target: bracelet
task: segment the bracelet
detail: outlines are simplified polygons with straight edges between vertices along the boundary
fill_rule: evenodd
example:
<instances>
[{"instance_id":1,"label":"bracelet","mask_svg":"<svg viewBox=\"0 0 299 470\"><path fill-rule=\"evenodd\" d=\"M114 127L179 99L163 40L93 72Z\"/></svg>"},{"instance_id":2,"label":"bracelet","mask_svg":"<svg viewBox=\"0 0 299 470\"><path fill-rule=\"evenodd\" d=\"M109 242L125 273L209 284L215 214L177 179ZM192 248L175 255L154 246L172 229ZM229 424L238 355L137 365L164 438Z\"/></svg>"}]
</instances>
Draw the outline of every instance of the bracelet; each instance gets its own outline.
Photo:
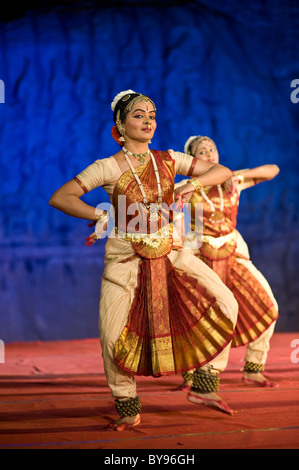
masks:
<instances>
[{"instance_id":1,"label":"bracelet","mask_svg":"<svg viewBox=\"0 0 299 470\"><path fill-rule=\"evenodd\" d=\"M196 190L200 190L203 186L202 182L197 178L192 178L194 179L191 179L190 183L194 186Z\"/></svg>"},{"instance_id":2,"label":"bracelet","mask_svg":"<svg viewBox=\"0 0 299 470\"><path fill-rule=\"evenodd\" d=\"M106 217L108 221L109 215L108 217L108 213L109 212L105 211L101 214L96 215L95 219L93 219L97 222L100 221L104 221L104 220Z\"/></svg>"},{"instance_id":3,"label":"bracelet","mask_svg":"<svg viewBox=\"0 0 299 470\"><path fill-rule=\"evenodd\" d=\"M240 184L244 183L244 175L243 175L239 173L233 173L233 177L234 176L238 178L238 184Z\"/></svg>"},{"instance_id":4,"label":"bracelet","mask_svg":"<svg viewBox=\"0 0 299 470\"><path fill-rule=\"evenodd\" d=\"M109 215L107 211L103 211L103 213L101 214L96 215L95 222L96 223L95 236L96 239L102 238L102 236L105 232L104 227L107 222L108 224L109 219Z\"/></svg>"}]
</instances>

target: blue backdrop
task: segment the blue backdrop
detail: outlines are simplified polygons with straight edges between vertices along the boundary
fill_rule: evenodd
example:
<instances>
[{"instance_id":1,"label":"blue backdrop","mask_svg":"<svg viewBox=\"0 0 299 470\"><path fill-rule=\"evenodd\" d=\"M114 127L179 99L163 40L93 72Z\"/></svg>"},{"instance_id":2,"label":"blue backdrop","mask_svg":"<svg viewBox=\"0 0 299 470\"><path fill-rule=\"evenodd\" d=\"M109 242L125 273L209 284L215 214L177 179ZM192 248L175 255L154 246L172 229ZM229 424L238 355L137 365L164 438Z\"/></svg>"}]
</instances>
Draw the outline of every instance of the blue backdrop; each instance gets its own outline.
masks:
<instances>
[{"instance_id":1,"label":"blue backdrop","mask_svg":"<svg viewBox=\"0 0 299 470\"><path fill-rule=\"evenodd\" d=\"M299 6L290 1L248 2L211 0L187 2L154 1L140 2L66 2L52 6L46 1L40 3L40 8L18 10L11 5L6 13L2 6L0 29L0 76L5 102L0 103L0 204L1 208L0 231L0 299L1 305L0 338L5 341L69 339L98 336L98 306L105 240L86 248L83 242L90 232L86 222L69 217L48 206L49 197L62 184L73 177L96 159L109 156L119 149L111 136L112 118L110 104L115 94L129 87L150 95L156 103L158 127L151 148L182 150L185 140L192 134L210 135L218 145L221 163L235 169L275 162L282 170L276 179L245 191L241 197L238 227L248 244L254 262L267 278L279 303L280 315L276 331L299 331L298 221L297 192L299 185L298 138L299 94L291 85L293 80L299 79ZM83 197L85 201L95 205L108 198L101 188Z\"/></svg>"}]
</instances>

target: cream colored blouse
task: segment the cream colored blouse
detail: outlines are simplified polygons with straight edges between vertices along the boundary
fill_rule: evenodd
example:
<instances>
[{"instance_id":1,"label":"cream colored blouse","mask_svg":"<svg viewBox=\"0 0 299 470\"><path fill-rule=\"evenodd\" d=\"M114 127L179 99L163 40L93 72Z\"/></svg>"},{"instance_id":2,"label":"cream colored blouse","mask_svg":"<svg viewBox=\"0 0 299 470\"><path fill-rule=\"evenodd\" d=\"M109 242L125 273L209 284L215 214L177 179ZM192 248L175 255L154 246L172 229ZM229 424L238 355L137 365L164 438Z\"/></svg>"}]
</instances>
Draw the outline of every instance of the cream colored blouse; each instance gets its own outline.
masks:
<instances>
[{"instance_id":1,"label":"cream colored blouse","mask_svg":"<svg viewBox=\"0 0 299 470\"><path fill-rule=\"evenodd\" d=\"M111 203L114 188L118 180L123 173L118 164L116 159L112 156L107 158L97 160L77 175L76 178L79 179L83 186L89 191L97 187L102 186L109 196ZM170 149L168 151L175 162L175 174L188 175L189 170L193 160L192 156L180 152L176 152Z\"/></svg>"}]
</instances>

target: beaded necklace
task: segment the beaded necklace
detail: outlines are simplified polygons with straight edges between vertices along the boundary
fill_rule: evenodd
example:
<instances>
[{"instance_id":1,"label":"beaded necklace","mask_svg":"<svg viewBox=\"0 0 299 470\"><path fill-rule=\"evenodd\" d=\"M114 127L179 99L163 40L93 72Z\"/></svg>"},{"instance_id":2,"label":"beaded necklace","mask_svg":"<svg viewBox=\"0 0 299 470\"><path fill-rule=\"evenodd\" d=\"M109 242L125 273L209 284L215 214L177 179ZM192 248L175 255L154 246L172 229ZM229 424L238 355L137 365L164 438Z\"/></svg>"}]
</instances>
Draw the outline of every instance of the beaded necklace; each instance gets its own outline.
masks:
<instances>
[{"instance_id":1,"label":"beaded necklace","mask_svg":"<svg viewBox=\"0 0 299 470\"><path fill-rule=\"evenodd\" d=\"M142 184L139 177L136 172L129 158L125 152L125 157L131 169L139 187L143 197L143 205L149 212L149 221L155 222L162 216L158 213L161 208L162 199L162 195L160 179L159 173L155 159L152 153L148 150L154 167L156 178L158 189L158 203L148 203L148 201Z\"/></svg>"},{"instance_id":2,"label":"beaded necklace","mask_svg":"<svg viewBox=\"0 0 299 470\"><path fill-rule=\"evenodd\" d=\"M220 195L220 210L215 210L215 207L213 203L209 197L208 197L203 188L202 187L200 191L203 197L210 206L212 213L209 219L210 222L215 223L219 223L224 221L225 220L223 212L224 206L223 192L221 184L218 184L217 186L219 197Z\"/></svg>"}]
</instances>

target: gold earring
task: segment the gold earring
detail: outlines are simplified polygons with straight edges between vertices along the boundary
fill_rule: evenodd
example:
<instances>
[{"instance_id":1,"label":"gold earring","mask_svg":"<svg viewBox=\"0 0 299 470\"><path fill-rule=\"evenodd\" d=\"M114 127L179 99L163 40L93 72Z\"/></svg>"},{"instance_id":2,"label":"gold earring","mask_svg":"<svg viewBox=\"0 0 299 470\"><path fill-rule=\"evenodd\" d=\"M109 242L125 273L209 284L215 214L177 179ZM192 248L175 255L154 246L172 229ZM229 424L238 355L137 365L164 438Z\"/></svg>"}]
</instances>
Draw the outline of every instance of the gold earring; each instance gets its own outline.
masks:
<instances>
[{"instance_id":1,"label":"gold earring","mask_svg":"<svg viewBox=\"0 0 299 470\"><path fill-rule=\"evenodd\" d=\"M116 120L116 125L118 130L121 135L121 138L120 136L119 141L125 142L125 138L124 137L125 133L125 129L124 128L120 122L120 120Z\"/></svg>"},{"instance_id":2,"label":"gold earring","mask_svg":"<svg viewBox=\"0 0 299 470\"><path fill-rule=\"evenodd\" d=\"M121 138L120 136L119 141L125 142L124 133L125 135L125 130L121 122L120 117L120 111L118 110L116 118L116 126L118 130L121 135Z\"/></svg>"}]
</instances>

